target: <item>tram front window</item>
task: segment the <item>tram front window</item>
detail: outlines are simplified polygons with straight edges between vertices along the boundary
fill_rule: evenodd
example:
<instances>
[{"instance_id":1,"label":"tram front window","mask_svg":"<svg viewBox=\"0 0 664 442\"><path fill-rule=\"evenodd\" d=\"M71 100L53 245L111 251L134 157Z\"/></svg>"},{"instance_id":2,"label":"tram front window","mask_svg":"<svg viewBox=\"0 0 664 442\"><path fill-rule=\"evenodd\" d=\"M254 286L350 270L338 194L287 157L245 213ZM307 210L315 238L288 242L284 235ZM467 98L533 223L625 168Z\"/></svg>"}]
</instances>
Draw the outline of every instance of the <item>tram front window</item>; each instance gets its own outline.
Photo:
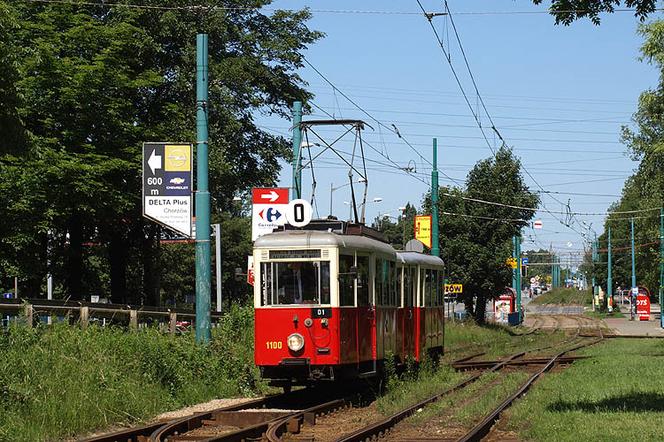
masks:
<instances>
[{"instance_id":1,"label":"tram front window","mask_svg":"<svg viewBox=\"0 0 664 442\"><path fill-rule=\"evenodd\" d=\"M330 266L329 261L316 261L312 262L300 261L291 262L268 262L262 263L261 273L263 277L262 282L263 305L315 304L330 304Z\"/></svg>"}]
</instances>

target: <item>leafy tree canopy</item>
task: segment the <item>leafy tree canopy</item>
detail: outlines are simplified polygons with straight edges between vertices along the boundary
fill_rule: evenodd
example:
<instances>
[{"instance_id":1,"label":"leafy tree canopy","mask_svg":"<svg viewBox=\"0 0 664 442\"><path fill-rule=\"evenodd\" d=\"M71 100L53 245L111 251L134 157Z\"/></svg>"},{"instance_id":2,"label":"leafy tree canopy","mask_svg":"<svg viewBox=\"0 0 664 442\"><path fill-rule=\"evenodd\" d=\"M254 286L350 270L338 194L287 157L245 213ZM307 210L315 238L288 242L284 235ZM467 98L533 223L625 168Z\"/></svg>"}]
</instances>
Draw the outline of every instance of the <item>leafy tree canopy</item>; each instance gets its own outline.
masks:
<instances>
[{"instance_id":1,"label":"leafy tree canopy","mask_svg":"<svg viewBox=\"0 0 664 442\"><path fill-rule=\"evenodd\" d=\"M610 13L614 12L617 7L634 8L636 17L643 21L651 13L655 11L656 7L656 0L551 0L550 13L555 16L556 24L568 25L577 20L583 18L589 18L596 25L600 25L600 21L599 15L606 12ZM533 3L538 5L544 2L544 0L533 0Z\"/></svg>"}]
</instances>

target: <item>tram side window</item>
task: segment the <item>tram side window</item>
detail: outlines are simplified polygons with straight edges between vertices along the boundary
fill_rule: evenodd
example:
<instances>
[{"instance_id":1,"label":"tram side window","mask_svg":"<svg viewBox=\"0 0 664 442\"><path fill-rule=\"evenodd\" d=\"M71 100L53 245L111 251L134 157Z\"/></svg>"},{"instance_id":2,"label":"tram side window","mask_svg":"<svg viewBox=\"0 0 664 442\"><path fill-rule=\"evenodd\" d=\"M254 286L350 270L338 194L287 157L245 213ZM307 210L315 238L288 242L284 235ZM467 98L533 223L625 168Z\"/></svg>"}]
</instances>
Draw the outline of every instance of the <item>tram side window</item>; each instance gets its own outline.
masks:
<instances>
[{"instance_id":1,"label":"tram side window","mask_svg":"<svg viewBox=\"0 0 664 442\"><path fill-rule=\"evenodd\" d=\"M376 301L378 305L385 305L386 300L387 284L387 262L383 259L376 258L376 262L375 287L375 291Z\"/></svg>"},{"instance_id":2,"label":"tram side window","mask_svg":"<svg viewBox=\"0 0 664 442\"><path fill-rule=\"evenodd\" d=\"M350 273L351 266L354 266L354 255L345 255L341 254L339 258L339 286L340 306L354 306L354 292L355 278Z\"/></svg>"},{"instance_id":3,"label":"tram side window","mask_svg":"<svg viewBox=\"0 0 664 442\"><path fill-rule=\"evenodd\" d=\"M370 304L369 277L370 269L368 256L357 256L357 267L358 271L357 284L357 306L366 306Z\"/></svg>"},{"instance_id":4,"label":"tram side window","mask_svg":"<svg viewBox=\"0 0 664 442\"><path fill-rule=\"evenodd\" d=\"M439 271L437 270L433 270L432 273L433 277L432 288L432 305L435 306L439 306L440 304L439 293L440 295L440 286Z\"/></svg>"},{"instance_id":5,"label":"tram side window","mask_svg":"<svg viewBox=\"0 0 664 442\"><path fill-rule=\"evenodd\" d=\"M428 269L425 272L425 281L424 288L425 302L425 306L429 307L432 306L432 297L433 279L432 270Z\"/></svg>"},{"instance_id":6,"label":"tram side window","mask_svg":"<svg viewBox=\"0 0 664 442\"><path fill-rule=\"evenodd\" d=\"M403 267L404 277L404 285L403 289L404 293L404 307L413 307L413 286L412 269L408 267Z\"/></svg>"},{"instance_id":7,"label":"tram side window","mask_svg":"<svg viewBox=\"0 0 664 442\"><path fill-rule=\"evenodd\" d=\"M389 306L396 306L399 304L398 297L399 296L398 289L399 286L398 283L399 272L397 272L396 263L389 261L389 279L390 283L389 300Z\"/></svg>"}]
</instances>

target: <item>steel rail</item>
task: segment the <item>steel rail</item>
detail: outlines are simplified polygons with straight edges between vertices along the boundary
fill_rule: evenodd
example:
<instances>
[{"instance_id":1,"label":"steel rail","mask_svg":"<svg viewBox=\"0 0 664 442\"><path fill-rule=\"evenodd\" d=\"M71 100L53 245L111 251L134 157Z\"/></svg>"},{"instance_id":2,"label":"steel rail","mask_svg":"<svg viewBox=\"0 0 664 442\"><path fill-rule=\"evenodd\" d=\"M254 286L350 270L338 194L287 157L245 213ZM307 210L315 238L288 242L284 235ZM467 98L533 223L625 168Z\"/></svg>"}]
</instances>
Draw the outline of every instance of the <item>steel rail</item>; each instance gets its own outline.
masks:
<instances>
[{"instance_id":1,"label":"steel rail","mask_svg":"<svg viewBox=\"0 0 664 442\"><path fill-rule=\"evenodd\" d=\"M129 441L134 442L140 442L148 439L150 435L162 428L175 422L179 422L188 419L194 419L200 416L207 416L202 419L208 419L216 413L227 411L236 411L244 409L260 407L271 401L284 395L275 395L249 401L242 403L219 408L206 412L201 412L185 418L177 419L165 422L158 422L138 427L131 428L97 436L87 438L78 440L81 442L125 442Z\"/></svg>"},{"instance_id":2,"label":"steel rail","mask_svg":"<svg viewBox=\"0 0 664 442\"><path fill-rule=\"evenodd\" d=\"M287 431L287 427L289 423L294 422L298 429L301 422L308 416L310 420L315 420L315 416L322 414L328 413L347 406L350 402L345 399L340 399L309 408L292 414L292 415L277 419L271 422L265 432L265 436L268 442L281 442L281 435Z\"/></svg>"},{"instance_id":3,"label":"steel rail","mask_svg":"<svg viewBox=\"0 0 664 442\"><path fill-rule=\"evenodd\" d=\"M549 370L555 365L556 361L567 353L585 347L595 344L603 339L600 339L579 345L563 351L552 357L547 364L535 373L514 393L506 399L480 422L476 425L467 433L462 437L457 440L457 442L474 442L479 441L487 435L502 412L507 408L517 399L524 395L538 378L543 374Z\"/></svg>"}]
</instances>

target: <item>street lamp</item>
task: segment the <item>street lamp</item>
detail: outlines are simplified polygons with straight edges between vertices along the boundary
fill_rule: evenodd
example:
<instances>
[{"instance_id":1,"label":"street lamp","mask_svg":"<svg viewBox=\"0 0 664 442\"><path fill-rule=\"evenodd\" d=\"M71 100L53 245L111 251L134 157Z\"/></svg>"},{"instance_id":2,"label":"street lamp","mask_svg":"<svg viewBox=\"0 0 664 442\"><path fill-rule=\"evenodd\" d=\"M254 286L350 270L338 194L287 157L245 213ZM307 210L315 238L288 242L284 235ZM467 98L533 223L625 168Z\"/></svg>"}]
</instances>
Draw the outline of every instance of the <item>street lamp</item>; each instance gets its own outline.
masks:
<instances>
[{"instance_id":1,"label":"street lamp","mask_svg":"<svg viewBox=\"0 0 664 442\"><path fill-rule=\"evenodd\" d=\"M348 186L351 184L350 182L337 187L334 187L332 182L331 181L330 188L330 201L329 214L330 218L332 216L333 196L333 192L340 189ZM360 178L356 183L361 184L365 183L368 181L364 178ZM348 202L344 202L344 204L351 204Z\"/></svg>"}]
</instances>

